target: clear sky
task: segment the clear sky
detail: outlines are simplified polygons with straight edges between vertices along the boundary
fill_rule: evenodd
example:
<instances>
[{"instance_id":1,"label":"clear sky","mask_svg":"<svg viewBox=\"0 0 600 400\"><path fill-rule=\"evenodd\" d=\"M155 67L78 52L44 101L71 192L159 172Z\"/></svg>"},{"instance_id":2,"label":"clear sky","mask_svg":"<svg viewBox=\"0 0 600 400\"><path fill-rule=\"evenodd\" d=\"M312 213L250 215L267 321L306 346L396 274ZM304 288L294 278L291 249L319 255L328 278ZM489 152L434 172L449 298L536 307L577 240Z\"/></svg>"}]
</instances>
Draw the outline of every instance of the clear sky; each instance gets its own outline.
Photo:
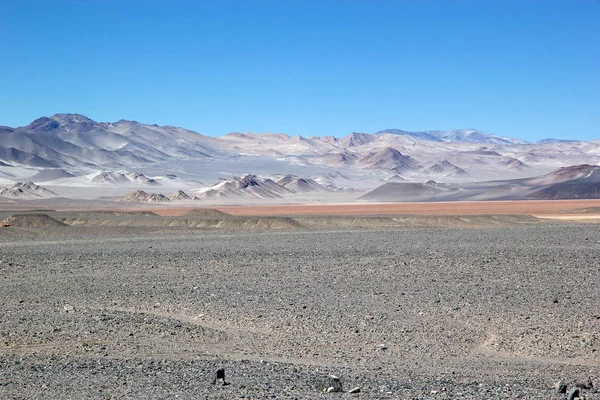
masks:
<instances>
[{"instance_id":1,"label":"clear sky","mask_svg":"<svg viewBox=\"0 0 600 400\"><path fill-rule=\"evenodd\" d=\"M39 117L56 113L80 113L100 122L130 119L148 123L182 126L215 137L231 132L283 132L288 134L344 136L354 131L371 133L388 128L412 130L476 128L492 133L531 140L546 138L600 139L600 1L596 0L447 0L362 0L184 1L84 0L0 0L0 125L22 126Z\"/></svg>"}]
</instances>

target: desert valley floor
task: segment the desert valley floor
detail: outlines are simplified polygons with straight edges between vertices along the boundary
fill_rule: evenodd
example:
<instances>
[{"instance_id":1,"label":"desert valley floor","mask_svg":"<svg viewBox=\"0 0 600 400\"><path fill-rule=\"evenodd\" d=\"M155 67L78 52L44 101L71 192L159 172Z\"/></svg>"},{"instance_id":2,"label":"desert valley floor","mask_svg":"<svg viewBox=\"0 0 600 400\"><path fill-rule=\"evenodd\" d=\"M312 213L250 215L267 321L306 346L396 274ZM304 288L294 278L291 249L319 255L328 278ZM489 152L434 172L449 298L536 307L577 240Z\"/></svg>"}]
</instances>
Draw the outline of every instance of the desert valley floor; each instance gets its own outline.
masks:
<instances>
[{"instance_id":1,"label":"desert valley floor","mask_svg":"<svg viewBox=\"0 0 600 400\"><path fill-rule=\"evenodd\" d=\"M161 208L120 211L0 211L0 237L0 399L267 399L389 399L436 398L566 399L572 389L587 399L600 399L600 200L588 201L444 203L316 206L224 207L219 211ZM224 368L228 385L210 383L216 369ZM330 374L339 376L344 392L323 393L333 385ZM562 379L567 391L559 394L554 385ZM359 386L360 393L348 393Z\"/></svg>"}]
</instances>

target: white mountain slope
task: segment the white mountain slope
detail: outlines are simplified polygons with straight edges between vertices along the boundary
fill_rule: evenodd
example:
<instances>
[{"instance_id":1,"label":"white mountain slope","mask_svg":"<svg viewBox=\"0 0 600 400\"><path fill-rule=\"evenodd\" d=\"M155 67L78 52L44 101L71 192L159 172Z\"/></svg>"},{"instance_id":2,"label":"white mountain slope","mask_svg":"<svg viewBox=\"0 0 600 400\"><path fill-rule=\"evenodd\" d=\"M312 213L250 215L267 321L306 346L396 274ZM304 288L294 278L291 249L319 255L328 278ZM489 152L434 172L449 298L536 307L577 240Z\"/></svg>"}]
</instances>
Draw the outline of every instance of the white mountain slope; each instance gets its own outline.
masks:
<instances>
[{"instance_id":1,"label":"white mountain slope","mask_svg":"<svg viewBox=\"0 0 600 400\"><path fill-rule=\"evenodd\" d=\"M107 171L102 171L95 174L93 174L89 180L90 183L101 184L119 184L132 183L142 185L151 185L149 186L161 185L156 180L149 178L143 174L139 173L122 171L117 171L113 172Z\"/></svg>"},{"instance_id":2,"label":"white mountain slope","mask_svg":"<svg viewBox=\"0 0 600 400\"><path fill-rule=\"evenodd\" d=\"M24 127L14 129L5 127L0 134L2 138L0 145L0 160L9 164L21 164L40 167L60 167L83 170L95 166L126 166L134 164L143 164L167 160L197 158L202 159L220 155L225 153L217 140L180 128L141 124L134 121L120 121L113 123L100 123L83 116L74 114L57 114L51 117L42 117Z\"/></svg>"},{"instance_id":3,"label":"white mountain slope","mask_svg":"<svg viewBox=\"0 0 600 400\"><path fill-rule=\"evenodd\" d=\"M67 178L73 178L74 175L68 172L63 169L43 169L30 178L32 180L38 182L42 182L53 181L58 179Z\"/></svg>"},{"instance_id":4,"label":"white mountain slope","mask_svg":"<svg viewBox=\"0 0 600 400\"><path fill-rule=\"evenodd\" d=\"M265 155L265 152L273 152L280 155L311 156L318 155L333 150L337 148L335 142L319 137L307 138L300 136L291 137L282 133L272 134L238 133L230 133L220 138L220 141L225 145L228 150L248 155Z\"/></svg>"},{"instance_id":5,"label":"white mountain slope","mask_svg":"<svg viewBox=\"0 0 600 400\"><path fill-rule=\"evenodd\" d=\"M15 128L0 126L0 182L12 183L41 178L54 190L65 185L69 195L76 196L77 188L86 187L87 199L100 190L113 196L125 194L137 185L151 185L156 181L167 191L183 188L189 193L201 193L204 197L279 198L307 189L303 182L283 185L256 177L245 183L243 178L225 180L207 189L205 183L249 172L261 176L313 176L314 182L341 194L375 189L382 181L421 183L433 179L439 182L472 182L528 178L546 174L558 168L583 164L600 165L600 141L568 141L546 140L534 144L472 129L416 132L391 129L372 134L356 132L342 138L293 136L282 134L232 133L215 139L183 128L145 124L133 121L97 122L78 114L57 114L50 117L41 117L25 127ZM136 171L137 175L131 176L126 171ZM432 188L423 188L424 194ZM315 186L305 179L309 187ZM101 170L103 175L94 178Z\"/></svg>"}]
</instances>

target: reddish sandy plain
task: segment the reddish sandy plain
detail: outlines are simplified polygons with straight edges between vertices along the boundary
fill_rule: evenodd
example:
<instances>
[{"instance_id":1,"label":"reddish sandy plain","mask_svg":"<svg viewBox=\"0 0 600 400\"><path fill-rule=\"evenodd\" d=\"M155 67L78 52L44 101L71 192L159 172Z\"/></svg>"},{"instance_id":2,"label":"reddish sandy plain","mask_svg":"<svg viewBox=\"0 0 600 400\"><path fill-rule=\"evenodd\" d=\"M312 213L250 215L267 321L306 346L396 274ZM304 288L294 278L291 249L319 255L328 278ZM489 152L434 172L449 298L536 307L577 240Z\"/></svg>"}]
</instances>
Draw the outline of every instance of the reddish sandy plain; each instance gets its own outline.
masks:
<instances>
[{"instance_id":1,"label":"reddish sandy plain","mask_svg":"<svg viewBox=\"0 0 600 400\"><path fill-rule=\"evenodd\" d=\"M600 199L593 200L541 200L460 202L430 202L408 203L315 204L305 205L299 204L277 205L227 206L219 206L209 207L237 216L276 216L309 215L478 215L489 214L504 215L508 214L517 215L531 215L539 217L580 220L581 219L600 219ZM192 208L151 208L150 210L160 215L167 216L180 216Z\"/></svg>"}]
</instances>

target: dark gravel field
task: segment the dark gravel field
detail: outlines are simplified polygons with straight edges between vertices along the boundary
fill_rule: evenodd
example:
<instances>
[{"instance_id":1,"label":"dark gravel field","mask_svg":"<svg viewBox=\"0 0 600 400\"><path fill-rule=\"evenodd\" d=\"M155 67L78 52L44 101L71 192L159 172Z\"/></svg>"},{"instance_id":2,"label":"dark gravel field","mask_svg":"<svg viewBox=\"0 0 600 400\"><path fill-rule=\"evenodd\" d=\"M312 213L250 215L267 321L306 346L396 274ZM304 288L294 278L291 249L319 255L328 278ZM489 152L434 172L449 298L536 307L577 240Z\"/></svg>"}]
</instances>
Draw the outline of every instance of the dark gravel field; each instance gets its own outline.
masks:
<instances>
[{"instance_id":1,"label":"dark gravel field","mask_svg":"<svg viewBox=\"0 0 600 400\"><path fill-rule=\"evenodd\" d=\"M478 229L442 228L328 229L249 232L167 228L81 226L15 227L0 228L0 399L386 399L433 398L566 399L573 388L585 399L600 399L600 224L567 225L539 224ZM224 368L227 385L211 382L217 368ZM561 380L568 386L562 394L554 385Z\"/></svg>"}]
</instances>

